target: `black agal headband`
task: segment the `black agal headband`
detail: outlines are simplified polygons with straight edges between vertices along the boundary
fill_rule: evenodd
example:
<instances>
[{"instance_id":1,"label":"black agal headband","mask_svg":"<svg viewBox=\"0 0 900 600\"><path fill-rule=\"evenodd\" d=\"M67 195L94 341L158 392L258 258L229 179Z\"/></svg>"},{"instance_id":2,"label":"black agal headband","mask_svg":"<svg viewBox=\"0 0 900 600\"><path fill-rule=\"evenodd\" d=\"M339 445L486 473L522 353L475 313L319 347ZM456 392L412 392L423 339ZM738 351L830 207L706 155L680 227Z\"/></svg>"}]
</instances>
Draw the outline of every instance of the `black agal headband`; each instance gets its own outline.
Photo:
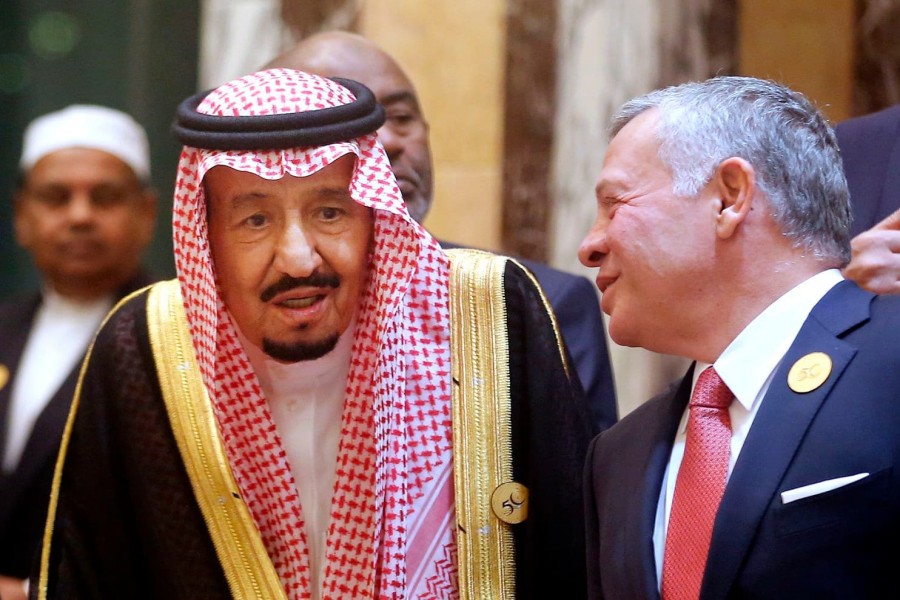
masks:
<instances>
[{"instance_id":1,"label":"black agal headband","mask_svg":"<svg viewBox=\"0 0 900 600\"><path fill-rule=\"evenodd\" d=\"M199 93L184 100L178 107L172 131L182 144L192 147L213 150L278 150L299 147L317 147L350 140L376 131L386 121L383 107L376 102L374 95L367 87L353 80L341 78L330 78L351 92L357 98L353 102L338 106L301 112L251 116L221 116L199 113L196 109L211 90Z\"/></svg>"}]
</instances>

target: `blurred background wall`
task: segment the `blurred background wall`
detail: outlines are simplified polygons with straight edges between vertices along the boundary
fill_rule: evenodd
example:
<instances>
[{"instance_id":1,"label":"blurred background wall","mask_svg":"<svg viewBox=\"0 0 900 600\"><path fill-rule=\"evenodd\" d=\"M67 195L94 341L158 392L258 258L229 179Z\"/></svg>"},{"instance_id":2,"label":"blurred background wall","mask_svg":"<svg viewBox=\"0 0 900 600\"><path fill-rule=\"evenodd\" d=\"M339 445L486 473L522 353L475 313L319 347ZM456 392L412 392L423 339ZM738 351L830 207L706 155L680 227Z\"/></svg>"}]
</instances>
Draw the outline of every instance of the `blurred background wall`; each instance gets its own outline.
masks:
<instances>
[{"instance_id":1,"label":"blurred background wall","mask_svg":"<svg viewBox=\"0 0 900 600\"><path fill-rule=\"evenodd\" d=\"M36 283L28 260L13 243L9 203L24 126L32 117L74 102L98 102L128 111L148 128L153 149L155 180L162 202L158 235L147 262L161 276L172 275L168 206L179 148L167 131L176 104L196 89L208 88L257 68L298 38L323 29L345 28L369 36L396 57L416 83L431 130L435 169L436 200L425 226L441 238L547 262L557 267L590 276L577 262L575 250L594 217L593 187L606 145L605 125L610 115L622 101L658 86L720 74L756 75L780 80L811 96L834 122L900 102L900 0L466 0L425 2L418 0L90 0L77 3L45 0L4 0L0 32L0 214L0 296ZM685 361L614 346L613 358L622 415L681 373Z\"/></svg>"}]
</instances>

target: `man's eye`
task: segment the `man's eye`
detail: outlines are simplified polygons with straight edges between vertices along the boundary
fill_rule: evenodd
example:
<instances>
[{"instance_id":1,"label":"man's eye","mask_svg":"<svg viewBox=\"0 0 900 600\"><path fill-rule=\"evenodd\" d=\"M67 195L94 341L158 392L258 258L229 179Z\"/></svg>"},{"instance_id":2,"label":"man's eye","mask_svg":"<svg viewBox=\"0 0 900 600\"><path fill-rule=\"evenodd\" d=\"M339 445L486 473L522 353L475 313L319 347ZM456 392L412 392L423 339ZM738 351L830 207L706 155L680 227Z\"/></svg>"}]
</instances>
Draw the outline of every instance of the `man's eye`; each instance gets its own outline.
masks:
<instances>
[{"instance_id":1,"label":"man's eye","mask_svg":"<svg viewBox=\"0 0 900 600\"><path fill-rule=\"evenodd\" d=\"M337 219L341 216L343 212L341 209L334 207L323 207L320 212L322 219L328 221L332 221Z\"/></svg>"},{"instance_id":2,"label":"man's eye","mask_svg":"<svg viewBox=\"0 0 900 600\"><path fill-rule=\"evenodd\" d=\"M619 198L611 197L603 197L600 201L600 209L605 212L611 217L622 203L622 202Z\"/></svg>"},{"instance_id":3,"label":"man's eye","mask_svg":"<svg viewBox=\"0 0 900 600\"><path fill-rule=\"evenodd\" d=\"M391 128L398 134L406 134L422 124L420 116L417 112L409 110L397 110L388 112L387 117L387 126Z\"/></svg>"},{"instance_id":4,"label":"man's eye","mask_svg":"<svg viewBox=\"0 0 900 600\"><path fill-rule=\"evenodd\" d=\"M413 115L410 113L393 113L389 116L389 120L398 124L404 124L408 123L413 119Z\"/></svg>"},{"instance_id":5,"label":"man's eye","mask_svg":"<svg viewBox=\"0 0 900 600\"><path fill-rule=\"evenodd\" d=\"M68 202L70 195L67 190L59 189L46 189L35 191L32 195L39 203L51 207L57 207L65 205Z\"/></svg>"},{"instance_id":6,"label":"man's eye","mask_svg":"<svg viewBox=\"0 0 900 600\"><path fill-rule=\"evenodd\" d=\"M91 191L91 199L93 204L101 208L110 207L122 203L127 197L128 193L124 190L112 187L99 187Z\"/></svg>"},{"instance_id":7,"label":"man's eye","mask_svg":"<svg viewBox=\"0 0 900 600\"><path fill-rule=\"evenodd\" d=\"M262 214L257 213L246 218L244 221L245 224L252 228L259 228L264 227L267 223L267 218Z\"/></svg>"}]
</instances>

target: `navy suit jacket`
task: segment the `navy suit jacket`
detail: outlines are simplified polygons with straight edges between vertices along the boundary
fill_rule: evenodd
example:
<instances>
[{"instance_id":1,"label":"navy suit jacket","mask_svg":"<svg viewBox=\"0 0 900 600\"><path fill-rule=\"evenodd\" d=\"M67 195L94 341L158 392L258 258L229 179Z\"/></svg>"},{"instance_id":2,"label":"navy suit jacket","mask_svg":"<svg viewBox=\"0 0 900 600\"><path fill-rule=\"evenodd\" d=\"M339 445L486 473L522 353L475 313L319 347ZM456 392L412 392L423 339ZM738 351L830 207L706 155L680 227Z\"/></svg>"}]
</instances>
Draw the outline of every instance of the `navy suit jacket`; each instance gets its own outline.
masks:
<instances>
[{"instance_id":1,"label":"navy suit jacket","mask_svg":"<svg viewBox=\"0 0 900 600\"><path fill-rule=\"evenodd\" d=\"M718 511L700 597L704 600L731 598L778 599L821 598L881 598L896 586L895 568L900 562L900 305L900 296L875 296L846 281L834 287L814 308L775 374L733 470ZM585 485L589 597L636 600L659 598L652 538L662 479L679 422L689 399L691 371L678 386L643 405L593 441L588 454ZM832 372L822 386L806 394L793 393L787 385L787 372L800 357L812 352L826 352L833 362ZM866 472L869 476L844 487L785 504L780 493L806 485Z\"/></svg>"},{"instance_id":2,"label":"navy suit jacket","mask_svg":"<svg viewBox=\"0 0 900 600\"><path fill-rule=\"evenodd\" d=\"M39 547L44 528L51 484L58 448L76 386L81 366L79 362L68 375L37 418L16 469L9 473L0 473L0 574L26 578L31 570L33 557ZM36 292L6 299L0 306L0 364L8 369L9 379L0 389L0 458L5 450L11 393L22 354L41 300L41 295ZM120 296L152 282L148 276L141 274L121 289Z\"/></svg>"},{"instance_id":3,"label":"navy suit jacket","mask_svg":"<svg viewBox=\"0 0 900 600\"><path fill-rule=\"evenodd\" d=\"M595 432L603 431L616 423L618 416L613 376L607 346L605 330L596 289L588 279L555 269L543 264L523 259L516 259L534 274L555 314L560 331L567 347L584 390ZM443 248L459 248L456 244L440 241Z\"/></svg>"},{"instance_id":4,"label":"navy suit jacket","mask_svg":"<svg viewBox=\"0 0 900 600\"><path fill-rule=\"evenodd\" d=\"M844 121L835 128L848 183L853 217L851 232L852 237L872 227L900 207L900 104L876 113Z\"/></svg>"}]
</instances>

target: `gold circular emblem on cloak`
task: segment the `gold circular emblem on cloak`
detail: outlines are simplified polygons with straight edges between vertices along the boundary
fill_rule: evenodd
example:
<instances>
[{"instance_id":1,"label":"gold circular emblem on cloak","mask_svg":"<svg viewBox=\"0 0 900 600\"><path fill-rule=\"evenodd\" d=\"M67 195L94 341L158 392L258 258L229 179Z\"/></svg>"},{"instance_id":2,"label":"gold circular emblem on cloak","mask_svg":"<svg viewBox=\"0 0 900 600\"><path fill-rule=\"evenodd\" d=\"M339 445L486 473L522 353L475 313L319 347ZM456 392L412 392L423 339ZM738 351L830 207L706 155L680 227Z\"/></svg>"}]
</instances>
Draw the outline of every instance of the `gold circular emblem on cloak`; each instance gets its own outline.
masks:
<instances>
[{"instance_id":1,"label":"gold circular emblem on cloak","mask_svg":"<svg viewBox=\"0 0 900 600\"><path fill-rule=\"evenodd\" d=\"M528 508L528 497L529 493L527 487L517 482L507 482L497 487L493 492L491 498L491 502L492 510L496 517L502 521L509 524L515 524L523 522L527 518Z\"/></svg>"},{"instance_id":2,"label":"gold circular emblem on cloak","mask_svg":"<svg viewBox=\"0 0 900 600\"><path fill-rule=\"evenodd\" d=\"M828 355L822 352L813 352L798 359L791 368L788 374L788 385L796 393L808 393L818 388L826 381L832 370L832 360Z\"/></svg>"},{"instance_id":3,"label":"gold circular emblem on cloak","mask_svg":"<svg viewBox=\"0 0 900 600\"><path fill-rule=\"evenodd\" d=\"M2 389L7 383L9 379L9 369L4 365L0 363L0 389Z\"/></svg>"}]
</instances>

